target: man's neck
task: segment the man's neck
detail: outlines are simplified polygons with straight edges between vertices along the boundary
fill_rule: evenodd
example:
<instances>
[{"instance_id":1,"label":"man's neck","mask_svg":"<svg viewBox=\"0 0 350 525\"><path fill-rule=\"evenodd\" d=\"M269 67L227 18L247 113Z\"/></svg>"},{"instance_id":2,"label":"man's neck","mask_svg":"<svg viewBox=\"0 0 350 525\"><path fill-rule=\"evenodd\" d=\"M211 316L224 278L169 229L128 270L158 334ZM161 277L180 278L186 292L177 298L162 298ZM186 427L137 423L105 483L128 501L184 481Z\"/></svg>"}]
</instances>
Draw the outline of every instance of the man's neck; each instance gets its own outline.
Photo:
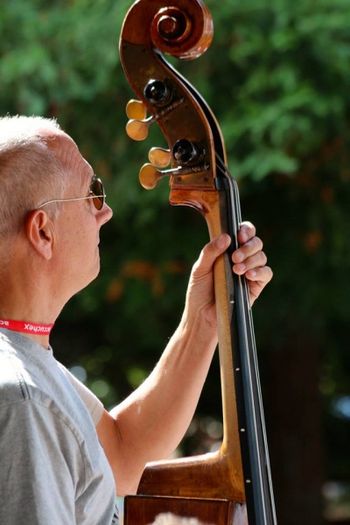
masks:
<instances>
[{"instance_id":1,"label":"man's neck","mask_svg":"<svg viewBox=\"0 0 350 525\"><path fill-rule=\"evenodd\" d=\"M12 287L1 283L0 290L0 322L1 327L21 333L47 349L49 346L49 338L51 329L59 313L49 302L49 294L43 295L39 294L37 288L31 291L25 290L25 286L21 289Z\"/></svg>"},{"instance_id":2,"label":"man's neck","mask_svg":"<svg viewBox=\"0 0 350 525\"><path fill-rule=\"evenodd\" d=\"M40 325L53 325L57 318L64 304L57 292L57 287L52 279L52 272L44 269L39 270L36 264L38 264L34 258L21 256L17 258L13 257L11 265L5 265L0 272L0 319L7 320L18 321L33 326L33 330L17 330L45 348L49 348L49 340L50 330L40 330ZM12 328L16 331L15 322Z\"/></svg>"},{"instance_id":3,"label":"man's neck","mask_svg":"<svg viewBox=\"0 0 350 525\"><path fill-rule=\"evenodd\" d=\"M53 328L53 324L46 324L23 320L23 319L4 318L0 316L0 328L4 328L8 330L20 333L32 339L47 348L48 346L48 342L51 330Z\"/></svg>"}]
</instances>

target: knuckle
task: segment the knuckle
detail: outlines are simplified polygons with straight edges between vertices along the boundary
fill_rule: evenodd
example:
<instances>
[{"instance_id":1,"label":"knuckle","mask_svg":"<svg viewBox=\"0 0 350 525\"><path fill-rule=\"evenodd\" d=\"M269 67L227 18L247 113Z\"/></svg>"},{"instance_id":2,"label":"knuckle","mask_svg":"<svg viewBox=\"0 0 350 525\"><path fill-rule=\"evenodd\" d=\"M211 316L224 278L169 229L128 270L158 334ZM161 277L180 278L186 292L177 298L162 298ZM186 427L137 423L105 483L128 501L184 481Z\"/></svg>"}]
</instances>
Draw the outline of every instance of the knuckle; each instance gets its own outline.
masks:
<instances>
[{"instance_id":1,"label":"knuckle","mask_svg":"<svg viewBox=\"0 0 350 525\"><path fill-rule=\"evenodd\" d=\"M242 249L247 256L257 254L262 251L263 245L262 240L258 237L254 237L248 241L242 248Z\"/></svg>"},{"instance_id":2,"label":"knuckle","mask_svg":"<svg viewBox=\"0 0 350 525\"><path fill-rule=\"evenodd\" d=\"M263 249L263 242L260 237L254 237L254 244L257 250L260 251Z\"/></svg>"},{"instance_id":3,"label":"knuckle","mask_svg":"<svg viewBox=\"0 0 350 525\"><path fill-rule=\"evenodd\" d=\"M267 261L267 257L264 251L261 251L260 253L260 257L263 264L265 265Z\"/></svg>"}]
</instances>

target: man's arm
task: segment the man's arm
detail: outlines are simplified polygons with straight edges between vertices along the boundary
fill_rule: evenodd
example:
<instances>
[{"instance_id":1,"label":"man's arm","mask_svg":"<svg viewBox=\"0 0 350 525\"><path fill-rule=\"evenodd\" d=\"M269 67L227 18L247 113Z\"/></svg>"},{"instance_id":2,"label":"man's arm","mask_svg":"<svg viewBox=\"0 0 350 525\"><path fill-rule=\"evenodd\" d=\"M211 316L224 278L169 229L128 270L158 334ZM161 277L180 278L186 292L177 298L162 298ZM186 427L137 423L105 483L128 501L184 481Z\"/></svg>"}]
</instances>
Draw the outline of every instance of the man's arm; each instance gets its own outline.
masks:
<instances>
[{"instance_id":1,"label":"man's arm","mask_svg":"<svg viewBox=\"0 0 350 525\"><path fill-rule=\"evenodd\" d=\"M193 268L188 287L184 312L178 327L168 344L155 368L145 382L123 402L109 413L105 411L97 427L99 438L112 467L116 479L118 494L123 495L135 492L145 464L150 461L167 457L177 447L188 427L197 404L217 343L216 316L214 299L212 270L215 261L228 247L230 240L227 235L222 235L205 246ZM249 223L244 223L239 234L240 249L233 254L233 271L247 277L252 304L272 276L271 269L266 266L266 257L262 251L262 241L255 236L255 228Z\"/></svg>"}]
</instances>

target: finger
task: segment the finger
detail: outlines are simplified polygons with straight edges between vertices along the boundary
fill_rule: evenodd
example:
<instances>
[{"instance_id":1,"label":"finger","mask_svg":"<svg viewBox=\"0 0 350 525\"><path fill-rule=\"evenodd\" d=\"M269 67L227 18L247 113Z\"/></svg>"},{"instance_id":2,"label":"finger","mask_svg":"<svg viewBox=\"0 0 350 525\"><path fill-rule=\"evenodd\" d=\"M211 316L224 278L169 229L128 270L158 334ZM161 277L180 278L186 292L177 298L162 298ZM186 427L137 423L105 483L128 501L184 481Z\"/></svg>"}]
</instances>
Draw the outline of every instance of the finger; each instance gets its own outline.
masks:
<instances>
[{"instance_id":1,"label":"finger","mask_svg":"<svg viewBox=\"0 0 350 525\"><path fill-rule=\"evenodd\" d=\"M247 271L245 275L246 278L249 282L249 287L250 285L251 287L252 283L256 283L259 287L260 285L261 290L270 282L273 276L273 272L271 268L267 266L263 266L265 267L256 268L252 270Z\"/></svg>"},{"instance_id":2,"label":"finger","mask_svg":"<svg viewBox=\"0 0 350 525\"><path fill-rule=\"evenodd\" d=\"M237 236L239 244L243 244L256 235L256 229L254 225L250 222L249 221L245 221L240 224L240 227Z\"/></svg>"},{"instance_id":3,"label":"finger","mask_svg":"<svg viewBox=\"0 0 350 525\"><path fill-rule=\"evenodd\" d=\"M194 272L197 274L208 273L212 268L215 261L221 254L225 252L229 246L231 242L231 237L227 234L222 234L211 241L204 246L197 261L194 266Z\"/></svg>"},{"instance_id":4,"label":"finger","mask_svg":"<svg viewBox=\"0 0 350 525\"><path fill-rule=\"evenodd\" d=\"M240 263L245 262L248 258L262 250L263 246L263 242L260 238L255 236L242 245L239 249L235 250L232 255L232 259L234 263Z\"/></svg>"},{"instance_id":5,"label":"finger","mask_svg":"<svg viewBox=\"0 0 350 525\"><path fill-rule=\"evenodd\" d=\"M265 266L267 262L267 258L265 253L263 251L259 251L258 253L246 259L241 263L233 265L233 270L236 274L241 275L248 271L256 269Z\"/></svg>"},{"instance_id":6,"label":"finger","mask_svg":"<svg viewBox=\"0 0 350 525\"><path fill-rule=\"evenodd\" d=\"M252 306L261 293L265 285L260 285L260 283L258 282L251 282L253 283L249 283L249 295L250 305Z\"/></svg>"},{"instance_id":7,"label":"finger","mask_svg":"<svg viewBox=\"0 0 350 525\"><path fill-rule=\"evenodd\" d=\"M249 292L250 304L252 306L254 302L259 296L265 287L271 280L273 276L273 273L270 267L265 266L265 267L252 270L248 271L245 276L246 276L248 287Z\"/></svg>"}]
</instances>

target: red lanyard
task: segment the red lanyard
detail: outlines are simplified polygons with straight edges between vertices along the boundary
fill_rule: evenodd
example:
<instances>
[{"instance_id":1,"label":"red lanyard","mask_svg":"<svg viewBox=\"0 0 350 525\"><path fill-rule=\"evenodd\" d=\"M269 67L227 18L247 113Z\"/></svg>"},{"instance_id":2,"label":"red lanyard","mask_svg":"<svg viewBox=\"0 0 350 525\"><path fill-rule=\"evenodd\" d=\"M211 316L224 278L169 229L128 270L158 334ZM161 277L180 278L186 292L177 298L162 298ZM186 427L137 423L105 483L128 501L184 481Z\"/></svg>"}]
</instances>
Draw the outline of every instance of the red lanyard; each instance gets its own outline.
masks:
<instances>
[{"instance_id":1,"label":"red lanyard","mask_svg":"<svg viewBox=\"0 0 350 525\"><path fill-rule=\"evenodd\" d=\"M25 321L21 321L6 319L0 319L0 328L5 328L9 330L26 333L29 333L39 335L49 335L54 324L46 324L29 322Z\"/></svg>"}]
</instances>

